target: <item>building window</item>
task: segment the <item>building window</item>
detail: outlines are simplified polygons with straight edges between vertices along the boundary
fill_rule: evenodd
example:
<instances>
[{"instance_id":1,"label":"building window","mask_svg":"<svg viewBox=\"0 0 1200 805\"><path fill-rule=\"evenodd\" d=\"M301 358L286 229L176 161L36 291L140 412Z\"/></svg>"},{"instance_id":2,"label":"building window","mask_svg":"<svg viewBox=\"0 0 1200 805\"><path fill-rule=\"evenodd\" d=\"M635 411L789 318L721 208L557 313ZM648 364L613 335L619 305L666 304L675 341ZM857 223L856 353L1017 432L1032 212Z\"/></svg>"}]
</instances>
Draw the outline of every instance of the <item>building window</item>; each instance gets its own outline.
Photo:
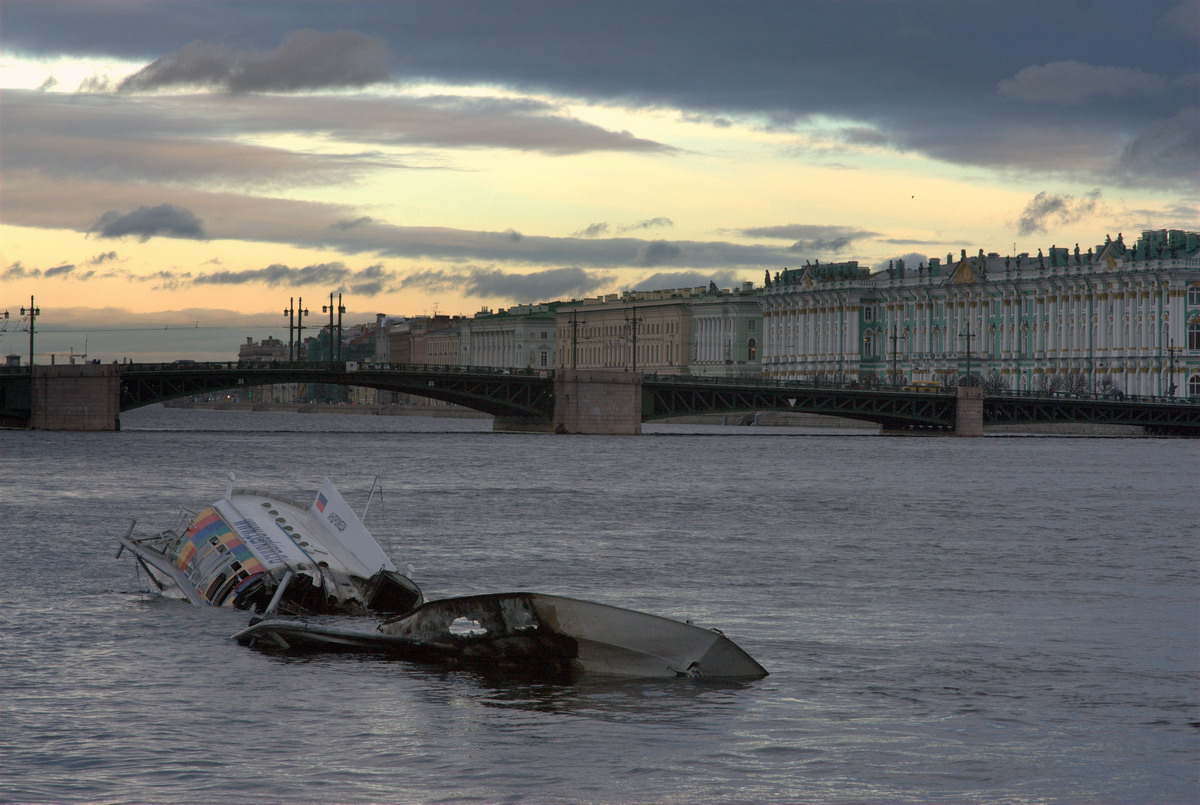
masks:
<instances>
[{"instance_id":1,"label":"building window","mask_svg":"<svg viewBox=\"0 0 1200 805\"><path fill-rule=\"evenodd\" d=\"M748 340L747 349L748 360L753 361L757 359L757 343L755 337Z\"/></svg>"},{"instance_id":2,"label":"building window","mask_svg":"<svg viewBox=\"0 0 1200 805\"><path fill-rule=\"evenodd\" d=\"M1200 285L1194 285L1188 288L1187 304L1190 306L1200 306Z\"/></svg>"},{"instance_id":3,"label":"building window","mask_svg":"<svg viewBox=\"0 0 1200 805\"><path fill-rule=\"evenodd\" d=\"M869 322L873 321L873 307L868 306L864 308L864 321Z\"/></svg>"},{"instance_id":4,"label":"building window","mask_svg":"<svg viewBox=\"0 0 1200 805\"><path fill-rule=\"evenodd\" d=\"M1188 350L1200 350L1200 319L1196 319L1189 323L1188 328Z\"/></svg>"}]
</instances>

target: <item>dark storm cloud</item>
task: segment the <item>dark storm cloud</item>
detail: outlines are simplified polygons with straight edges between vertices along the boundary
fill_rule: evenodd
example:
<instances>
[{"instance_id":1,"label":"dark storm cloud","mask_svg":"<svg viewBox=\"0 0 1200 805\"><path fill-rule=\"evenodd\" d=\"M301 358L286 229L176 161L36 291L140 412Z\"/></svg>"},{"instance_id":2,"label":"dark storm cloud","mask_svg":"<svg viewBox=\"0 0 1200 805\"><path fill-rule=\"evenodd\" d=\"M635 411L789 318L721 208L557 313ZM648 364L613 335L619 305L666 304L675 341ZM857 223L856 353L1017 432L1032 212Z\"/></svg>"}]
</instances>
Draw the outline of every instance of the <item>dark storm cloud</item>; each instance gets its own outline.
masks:
<instances>
[{"instance_id":1,"label":"dark storm cloud","mask_svg":"<svg viewBox=\"0 0 1200 805\"><path fill-rule=\"evenodd\" d=\"M237 135L309 134L356 144L474 148L504 148L561 155L600 151L670 151L666 146L565 117L557 108L542 102L423 99L267 96L263 97L189 96L155 97L70 96L59 93L5 92L5 114L1 118L5 170L34 169L55 176L82 176L114 181L200 181L230 185L249 181L288 185L350 182L362 171L384 165L395 168L427 167L418 160L411 166L381 159L375 154L321 154L239 142Z\"/></svg>"},{"instance_id":2,"label":"dark storm cloud","mask_svg":"<svg viewBox=\"0 0 1200 805\"><path fill-rule=\"evenodd\" d=\"M1118 98L1136 96L1141 94L1162 95L1166 90L1168 78L1135 68L1100 66L1068 60L1026 67L1011 78L1000 81L999 90L1002 94L1022 100L1042 103L1074 105L1103 96Z\"/></svg>"},{"instance_id":3,"label":"dark storm cloud","mask_svg":"<svg viewBox=\"0 0 1200 805\"><path fill-rule=\"evenodd\" d=\"M813 0L802 4L754 1L688 3L539 3L539 2L340 3L244 2L244 0L176 0L172 3L78 2L71 0L6 3L5 38L8 46L24 53L73 53L159 59L194 42L227 42L232 51L273 55L282 62L295 30L352 31L387 43L391 73L400 77L549 88L571 95L672 104L694 115L765 109L793 115L853 111L858 119L876 119L868 109L888 110L915 102L933 114L977 106L1004 81L1023 69L1068 61L1104 67L1135 69L1173 77L1180 63L1195 64L1194 43L1185 36L1156 37L1154 48L1121 46L1136 31L1155 30L1171 18L1186 21L1193 32L1196 3L1180 4L1176 0L1137 0L1137 2L1043 3L1042 0L1012 0L992 3ZM977 58L980 40L998 43L986 59ZM1097 53L1103 53L1108 65L1095 65Z\"/></svg>"},{"instance_id":4,"label":"dark storm cloud","mask_svg":"<svg viewBox=\"0 0 1200 805\"><path fill-rule=\"evenodd\" d=\"M664 240L655 240L639 248L635 261L636 266L656 266L673 261L683 255L683 250L679 247Z\"/></svg>"},{"instance_id":5,"label":"dark storm cloud","mask_svg":"<svg viewBox=\"0 0 1200 805\"><path fill-rule=\"evenodd\" d=\"M1132 183L1151 184L1168 178L1183 178L1194 183L1196 176L1187 174L1200 162L1200 107L1193 106L1184 109L1176 116L1155 122L1124 149L1120 161L1120 170Z\"/></svg>"},{"instance_id":6,"label":"dark storm cloud","mask_svg":"<svg viewBox=\"0 0 1200 805\"><path fill-rule=\"evenodd\" d=\"M472 297L530 301L585 296L611 283L612 276L592 273L576 267L558 268L526 273L507 272L493 267L467 267L460 271L428 270L411 273L400 282L401 287L411 287L433 292L453 290Z\"/></svg>"},{"instance_id":7,"label":"dark storm cloud","mask_svg":"<svg viewBox=\"0 0 1200 805\"><path fill-rule=\"evenodd\" d=\"M223 105L209 106L213 97L157 99L120 98L6 91L0 133L3 137L5 170L37 170L51 177L80 177L113 181L244 183L303 184L347 181L369 160L335 155L315 155L232 141L233 129L267 134L284 130L288 123L274 124L269 114L255 116L250 100L226 99Z\"/></svg>"},{"instance_id":8,"label":"dark storm cloud","mask_svg":"<svg viewBox=\"0 0 1200 805\"><path fill-rule=\"evenodd\" d=\"M203 223L195 212L167 203L151 207L141 207L131 212L123 214L112 209L102 214L90 231L104 238L118 238L133 235L143 242L154 236L163 236L194 239L205 239Z\"/></svg>"},{"instance_id":9,"label":"dark storm cloud","mask_svg":"<svg viewBox=\"0 0 1200 805\"><path fill-rule=\"evenodd\" d=\"M246 86L283 89L340 75L362 80L376 76L378 52L365 48L371 58L335 68L304 62L304 54L354 55L361 43L335 41L332 30L386 43L389 73L397 80L482 84L620 104L677 109L687 119L727 120L742 114L781 130L820 117L847 122L844 142L915 152L942 161L997 170L1053 171L1123 182L1137 181L1138 171L1120 169L1121 150L1195 102L1194 86L1182 79L1197 72L1196 2L1043 2L1039 0L975 3L812 0L804 3L732 2L678 3L560 3L524 2L388 3L364 2L311 3L178 0L172 3L42 0L5 5L5 46L19 53L110 55L156 62L166 77L185 66L182 55L191 42L223 43L227 53L211 45L194 48L192 72L220 80L222 58L253 64ZM606 131L598 148L653 148L629 134ZM553 153L536 139L546 131L501 127L501 136ZM1197 165L1189 161L1168 176L1171 186L1193 191ZM556 118L558 140L590 134ZM459 128L468 141L481 127ZM988 44L988 58L979 58L981 43Z\"/></svg>"},{"instance_id":10,"label":"dark storm cloud","mask_svg":"<svg viewBox=\"0 0 1200 805\"><path fill-rule=\"evenodd\" d=\"M1046 223L1069 224L1095 212L1100 200L1100 189L1094 189L1080 199L1066 194L1050 194L1044 191L1040 192L1027 203L1016 224L1019 235L1026 235L1046 231Z\"/></svg>"},{"instance_id":11,"label":"dark storm cloud","mask_svg":"<svg viewBox=\"0 0 1200 805\"><path fill-rule=\"evenodd\" d=\"M151 90L182 85L196 85L216 87L233 92L274 92L364 86L386 80L390 73L386 44L377 38L350 31L323 33L307 29L292 32L280 46L267 53L237 53L224 46L193 41L176 52L160 58L141 70L121 81L117 89L127 92Z\"/></svg>"}]
</instances>

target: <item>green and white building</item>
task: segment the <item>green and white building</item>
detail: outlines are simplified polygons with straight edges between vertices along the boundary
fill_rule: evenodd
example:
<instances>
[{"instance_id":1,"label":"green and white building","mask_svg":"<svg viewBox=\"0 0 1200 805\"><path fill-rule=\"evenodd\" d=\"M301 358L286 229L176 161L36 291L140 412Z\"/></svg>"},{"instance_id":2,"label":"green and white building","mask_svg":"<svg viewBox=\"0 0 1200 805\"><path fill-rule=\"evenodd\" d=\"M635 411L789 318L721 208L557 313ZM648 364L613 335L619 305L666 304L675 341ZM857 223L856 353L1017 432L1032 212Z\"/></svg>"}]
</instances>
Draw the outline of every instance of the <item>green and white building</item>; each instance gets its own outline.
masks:
<instances>
[{"instance_id":1,"label":"green and white building","mask_svg":"<svg viewBox=\"0 0 1200 805\"><path fill-rule=\"evenodd\" d=\"M1015 390L1120 392L1129 395L1200 396L1200 232L1150 230L1129 246L1120 235L1088 250L1053 246L1045 253L1002 256L996 253L931 260L913 267L898 261L875 274L853 262L809 265L781 270L762 292L763 320L762 367L764 376L779 379L817 379L863 382L937 381L951 386L966 374L977 375L985 386Z\"/></svg>"}]
</instances>

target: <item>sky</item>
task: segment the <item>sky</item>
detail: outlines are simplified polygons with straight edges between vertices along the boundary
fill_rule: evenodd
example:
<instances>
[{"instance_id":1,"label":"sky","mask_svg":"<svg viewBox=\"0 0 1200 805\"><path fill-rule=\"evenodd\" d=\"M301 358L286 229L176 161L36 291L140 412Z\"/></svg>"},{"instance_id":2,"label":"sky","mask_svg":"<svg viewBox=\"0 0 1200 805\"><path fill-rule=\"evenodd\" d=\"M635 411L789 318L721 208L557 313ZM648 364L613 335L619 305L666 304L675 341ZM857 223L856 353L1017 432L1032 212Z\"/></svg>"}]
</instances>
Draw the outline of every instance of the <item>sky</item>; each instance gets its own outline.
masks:
<instances>
[{"instance_id":1,"label":"sky","mask_svg":"<svg viewBox=\"0 0 1200 805\"><path fill-rule=\"evenodd\" d=\"M327 323L330 294L341 294L346 326L387 315L473 314L481 310L626 291L737 284L809 261L855 261L869 267L981 249L1013 254L1166 228L1200 229L1200 0L747 0L384 2L377 0L5 0L0 7L0 316L0 351L28 356L28 320L19 311L35 300L37 363L72 355L104 360L233 359L245 339L288 338L288 308L303 303L306 328Z\"/></svg>"}]
</instances>

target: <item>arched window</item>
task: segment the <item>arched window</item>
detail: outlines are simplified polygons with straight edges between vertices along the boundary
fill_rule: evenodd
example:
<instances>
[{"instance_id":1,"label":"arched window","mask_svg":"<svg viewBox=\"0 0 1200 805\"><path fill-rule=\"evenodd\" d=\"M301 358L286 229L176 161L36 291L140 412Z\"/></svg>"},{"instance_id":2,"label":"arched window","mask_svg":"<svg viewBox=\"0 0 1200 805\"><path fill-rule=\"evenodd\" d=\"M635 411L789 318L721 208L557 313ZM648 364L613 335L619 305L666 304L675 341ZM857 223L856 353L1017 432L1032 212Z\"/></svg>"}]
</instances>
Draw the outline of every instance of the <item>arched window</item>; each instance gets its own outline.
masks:
<instances>
[{"instance_id":1,"label":"arched window","mask_svg":"<svg viewBox=\"0 0 1200 805\"><path fill-rule=\"evenodd\" d=\"M1200 350L1200 319L1193 319L1188 326L1188 350Z\"/></svg>"},{"instance_id":2,"label":"arched window","mask_svg":"<svg viewBox=\"0 0 1200 805\"><path fill-rule=\"evenodd\" d=\"M747 358L749 361L753 361L757 359L757 342L755 338L750 338L747 343Z\"/></svg>"},{"instance_id":3,"label":"arched window","mask_svg":"<svg viewBox=\"0 0 1200 805\"><path fill-rule=\"evenodd\" d=\"M1188 382L1188 396L1194 398L1200 398L1200 374L1196 374L1191 376Z\"/></svg>"}]
</instances>

